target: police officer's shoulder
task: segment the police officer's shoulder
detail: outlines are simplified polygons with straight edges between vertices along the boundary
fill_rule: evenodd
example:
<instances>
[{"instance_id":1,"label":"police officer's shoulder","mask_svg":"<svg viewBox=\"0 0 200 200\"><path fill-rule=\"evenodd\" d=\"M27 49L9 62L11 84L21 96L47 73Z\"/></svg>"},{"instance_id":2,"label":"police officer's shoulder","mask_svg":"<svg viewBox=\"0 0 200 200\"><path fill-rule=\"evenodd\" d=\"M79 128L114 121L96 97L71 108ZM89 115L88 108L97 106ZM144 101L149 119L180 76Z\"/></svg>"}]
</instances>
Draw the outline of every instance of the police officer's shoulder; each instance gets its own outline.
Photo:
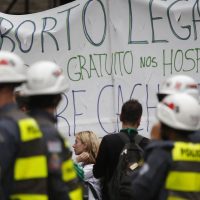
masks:
<instances>
[{"instance_id":1,"label":"police officer's shoulder","mask_svg":"<svg viewBox=\"0 0 200 200\"><path fill-rule=\"evenodd\" d=\"M7 138L11 138L10 137L15 140L18 141L20 139L19 134L17 134L15 133L19 133L19 129L17 123L11 119L7 118L3 118L5 119L1 119L0 122L0 133L1 135L5 135Z\"/></svg>"},{"instance_id":2,"label":"police officer's shoulder","mask_svg":"<svg viewBox=\"0 0 200 200\"><path fill-rule=\"evenodd\" d=\"M196 143L200 143L200 130L197 131L189 135L189 138L191 142Z\"/></svg>"},{"instance_id":3,"label":"police officer's shoulder","mask_svg":"<svg viewBox=\"0 0 200 200\"><path fill-rule=\"evenodd\" d=\"M156 163L157 166L162 165L162 163L165 163L165 165L170 165L172 161L171 154L172 150L174 146L174 142L172 141L152 141L147 147L145 151L144 158L146 160L151 160L151 163ZM159 161L158 159L159 157Z\"/></svg>"},{"instance_id":4,"label":"police officer's shoulder","mask_svg":"<svg viewBox=\"0 0 200 200\"><path fill-rule=\"evenodd\" d=\"M159 149L170 150L174 147L174 143L173 141L169 141L155 140L156 141L151 141L147 147L146 146L146 151L152 151L156 149Z\"/></svg>"}]
</instances>

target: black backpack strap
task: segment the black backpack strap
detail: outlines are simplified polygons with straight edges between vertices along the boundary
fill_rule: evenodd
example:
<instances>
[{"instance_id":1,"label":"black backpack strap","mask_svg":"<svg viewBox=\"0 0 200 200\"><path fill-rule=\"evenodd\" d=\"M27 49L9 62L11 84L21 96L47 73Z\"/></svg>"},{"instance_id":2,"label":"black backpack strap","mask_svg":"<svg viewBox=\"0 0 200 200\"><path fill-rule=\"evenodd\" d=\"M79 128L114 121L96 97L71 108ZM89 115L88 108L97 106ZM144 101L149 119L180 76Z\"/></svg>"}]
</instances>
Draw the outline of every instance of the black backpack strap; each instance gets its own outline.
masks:
<instances>
[{"instance_id":1,"label":"black backpack strap","mask_svg":"<svg viewBox=\"0 0 200 200\"><path fill-rule=\"evenodd\" d=\"M83 181L88 185L88 187L91 191L93 195L93 197L96 199L94 200L99 200L99 198L96 191L91 183L87 181Z\"/></svg>"},{"instance_id":2,"label":"black backpack strap","mask_svg":"<svg viewBox=\"0 0 200 200\"><path fill-rule=\"evenodd\" d=\"M140 143L143 139L144 137L138 134L137 134L134 139L136 144L140 144Z\"/></svg>"},{"instance_id":3,"label":"black backpack strap","mask_svg":"<svg viewBox=\"0 0 200 200\"><path fill-rule=\"evenodd\" d=\"M122 132L118 133L118 134L120 138L125 144L131 142L130 138L126 133Z\"/></svg>"},{"instance_id":4,"label":"black backpack strap","mask_svg":"<svg viewBox=\"0 0 200 200\"><path fill-rule=\"evenodd\" d=\"M135 144L142 154L143 156L144 152L143 148L139 145L142 140L144 137L138 134L134 135L134 137L132 138L129 137L127 133L122 132L118 133L119 135L119 136L124 143L124 148L126 144L131 143L135 143Z\"/></svg>"},{"instance_id":5,"label":"black backpack strap","mask_svg":"<svg viewBox=\"0 0 200 200\"><path fill-rule=\"evenodd\" d=\"M131 138L125 133L123 132L122 132L118 133L118 134L121 139L125 144L131 142ZM135 143L139 145L141 141L142 141L144 137L138 134L136 134L133 139L135 142Z\"/></svg>"}]
</instances>

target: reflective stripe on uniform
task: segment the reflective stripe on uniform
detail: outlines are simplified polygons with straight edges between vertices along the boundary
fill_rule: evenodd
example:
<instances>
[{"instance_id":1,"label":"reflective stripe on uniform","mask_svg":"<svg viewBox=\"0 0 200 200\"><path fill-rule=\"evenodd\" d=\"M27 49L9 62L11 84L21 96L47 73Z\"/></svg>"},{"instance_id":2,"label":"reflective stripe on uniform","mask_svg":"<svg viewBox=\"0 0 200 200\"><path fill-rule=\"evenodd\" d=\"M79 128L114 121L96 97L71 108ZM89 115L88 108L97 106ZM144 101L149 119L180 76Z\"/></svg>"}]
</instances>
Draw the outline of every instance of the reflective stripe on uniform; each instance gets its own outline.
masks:
<instances>
[{"instance_id":1,"label":"reflective stripe on uniform","mask_svg":"<svg viewBox=\"0 0 200 200\"><path fill-rule=\"evenodd\" d=\"M20 200L48 200L48 196L46 195L42 195L28 194L18 194L14 195L11 195L10 198L12 200L17 200L15 199Z\"/></svg>"},{"instance_id":2,"label":"reflective stripe on uniform","mask_svg":"<svg viewBox=\"0 0 200 200\"><path fill-rule=\"evenodd\" d=\"M27 119L22 119L18 121L19 126L20 130L21 141L24 142L26 142L32 140L37 139L42 137L42 134L37 123L34 119L30 118L25 118Z\"/></svg>"},{"instance_id":3,"label":"reflective stripe on uniform","mask_svg":"<svg viewBox=\"0 0 200 200\"><path fill-rule=\"evenodd\" d=\"M168 175L166 182L166 189L173 190L175 190L187 192L199 192L200 190L200 173L194 172L183 172L171 171Z\"/></svg>"},{"instance_id":4,"label":"reflective stripe on uniform","mask_svg":"<svg viewBox=\"0 0 200 200\"><path fill-rule=\"evenodd\" d=\"M80 187L76 188L76 189L69 192L70 200L82 200L83 198L82 199L83 195L83 192L81 187Z\"/></svg>"},{"instance_id":5,"label":"reflective stripe on uniform","mask_svg":"<svg viewBox=\"0 0 200 200\"><path fill-rule=\"evenodd\" d=\"M62 163L62 179L67 182L68 181L70 181L76 178L77 178L77 176L76 172L74 168L74 164L72 160L70 159Z\"/></svg>"},{"instance_id":6,"label":"reflective stripe on uniform","mask_svg":"<svg viewBox=\"0 0 200 200\"><path fill-rule=\"evenodd\" d=\"M47 160L45 156L31 156L33 157L21 158L17 158L15 163L14 172L14 176L15 180L23 180L37 178L46 178L48 174L47 167Z\"/></svg>"},{"instance_id":7,"label":"reflective stripe on uniform","mask_svg":"<svg viewBox=\"0 0 200 200\"><path fill-rule=\"evenodd\" d=\"M188 199L177 197L171 197L173 196L169 197L168 196L167 200L186 200Z\"/></svg>"},{"instance_id":8,"label":"reflective stripe on uniform","mask_svg":"<svg viewBox=\"0 0 200 200\"><path fill-rule=\"evenodd\" d=\"M174 161L189 161L200 162L200 144L188 143L180 142L176 142L175 147L174 149L173 147L172 153L172 157Z\"/></svg>"}]
</instances>

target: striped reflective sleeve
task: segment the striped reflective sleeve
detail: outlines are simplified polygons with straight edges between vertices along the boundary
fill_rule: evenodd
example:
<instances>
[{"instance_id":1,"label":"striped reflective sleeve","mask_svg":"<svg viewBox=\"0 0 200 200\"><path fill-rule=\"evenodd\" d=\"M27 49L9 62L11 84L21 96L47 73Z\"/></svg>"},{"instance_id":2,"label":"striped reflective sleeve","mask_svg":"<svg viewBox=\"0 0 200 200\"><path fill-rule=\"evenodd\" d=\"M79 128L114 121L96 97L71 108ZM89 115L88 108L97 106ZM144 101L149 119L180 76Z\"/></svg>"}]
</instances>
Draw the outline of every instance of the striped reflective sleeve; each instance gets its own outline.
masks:
<instances>
[{"instance_id":1,"label":"striped reflective sleeve","mask_svg":"<svg viewBox=\"0 0 200 200\"><path fill-rule=\"evenodd\" d=\"M16 195L11 195L10 198L12 200L17 200L15 199L20 200L48 200L48 196L46 195L41 195L43 194L37 195L39 194L35 195L37 194L14 194Z\"/></svg>"},{"instance_id":2,"label":"striped reflective sleeve","mask_svg":"<svg viewBox=\"0 0 200 200\"><path fill-rule=\"evenodd\" d=\"M83 198L83 192L81 187L79 187L69 192L70 200L82 200Z\"/></svg>"},{"instance_id":3,"label":"striped reflective sleeve","mask_svg":"<svg viewBox=\"0 0 200 200\"><path fill-rule=\"evenodd\" d=\"M35 156L22 158L18 158L15 163L14 170L14 176L15 180L23 180L37 178L46 178L48 174L47 164L47 160L45 156L41 155L39 156Z\"/></svg>"},{"instance_id":4,"label":"striped reflective sleeve","mask_svg":"<svg viewBox=\"0 0 200 200\"><path fill-rule=\"evenodd\" d=\"M72 160L73 159L69 159L62 163L62 179L66 182L70 181L76 178L77 178L77 176L76 172L74 168L74 164Z\"/></svg>"},{"instance_id":5,"label":"striped reflective sleeve","mask_svg":"<svg viewBox=\"0 0 200 200\"><path fill-rule=\"evenodd\" d=\"M179 191L190 192L200 192L200 173L196 172L191 172L171 171L168 176L166 182L166 189Z\"/></svg>"}]
</instances>

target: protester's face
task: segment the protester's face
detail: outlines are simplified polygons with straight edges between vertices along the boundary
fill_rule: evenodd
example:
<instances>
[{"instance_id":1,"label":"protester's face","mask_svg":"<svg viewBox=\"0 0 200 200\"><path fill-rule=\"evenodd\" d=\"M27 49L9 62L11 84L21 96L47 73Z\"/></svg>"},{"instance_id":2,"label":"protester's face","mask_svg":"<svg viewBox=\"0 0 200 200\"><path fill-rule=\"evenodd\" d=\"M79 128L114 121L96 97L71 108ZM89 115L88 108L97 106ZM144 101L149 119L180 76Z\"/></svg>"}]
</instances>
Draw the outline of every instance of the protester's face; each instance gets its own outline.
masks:
<instances>
[{"instance_id":1,"label":"protester's face","mask_svg":"<svg viewBox=\"0 0 200 200\"><path fill-rule=\"evenodd\" d=\"M77 137L76 136L75 142L73 146L75 154L78 155L79 155L85 151L86 147L86 145L82 143L80 139Z\"/></svg>"}]
</instances>

